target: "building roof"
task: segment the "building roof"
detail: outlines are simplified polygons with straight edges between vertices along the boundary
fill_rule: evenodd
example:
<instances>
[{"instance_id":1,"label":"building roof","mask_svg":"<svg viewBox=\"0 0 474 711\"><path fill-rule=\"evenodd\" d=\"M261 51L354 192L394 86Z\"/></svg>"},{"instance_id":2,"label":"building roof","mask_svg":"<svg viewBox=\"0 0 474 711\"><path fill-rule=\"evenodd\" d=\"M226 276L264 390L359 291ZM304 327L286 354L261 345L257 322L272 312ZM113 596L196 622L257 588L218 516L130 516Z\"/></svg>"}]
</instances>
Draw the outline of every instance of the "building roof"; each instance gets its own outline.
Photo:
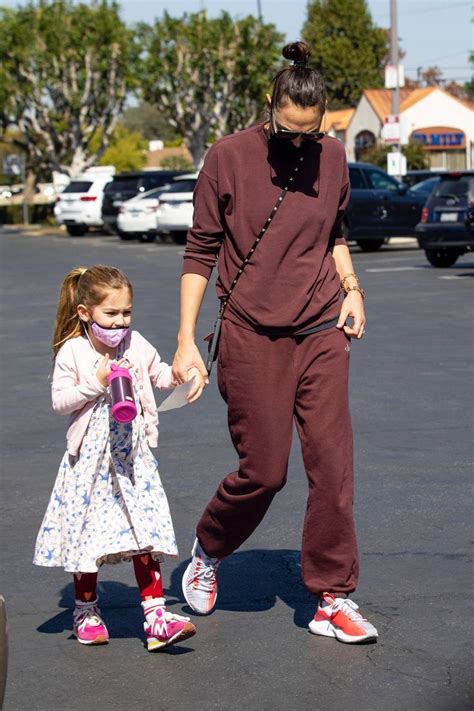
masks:
<instances>
[{"instance_id":1,"label":"building roof","mask_svg":"<svg viewBox=\"0 0 474 711\"><path fill-rule=\"evenodd\" d=\"M400 88L400 114L435 91L440 91L455 100L460 102L467 108L473 110L474 106L473 102L459 99L451 94L438 87L425 87L416 89L404 88ZM391 112L391 99L392 91L388 89L366 89L363 93L371 105L378 117L383 121Z\"/></svg>"},{"instance_id":2,"label":"building roof","mask_svg":"<svg viewBox=\"0 0 474 711\"><path fill-rule=\"evenodd\" d=\"M346 130L350 122L355 111L354 107L332 111L327 111L325 115L325 130L328 131L332 128L337 131L342 131Z\"/></svg>"},{"instance_id":3,"label":"building roof","mask_svg":"<svg viewBox=\"0 0 474 711\"><path fill-rule=\"evenodd\" d=\"M193 162L191 154L186 147L184 145L177 147L164 148L160 150L149 151L147 157L147 168L159 168L164 157L181 157L187 159L191 163Z\"/></svg>"}]
</instances>

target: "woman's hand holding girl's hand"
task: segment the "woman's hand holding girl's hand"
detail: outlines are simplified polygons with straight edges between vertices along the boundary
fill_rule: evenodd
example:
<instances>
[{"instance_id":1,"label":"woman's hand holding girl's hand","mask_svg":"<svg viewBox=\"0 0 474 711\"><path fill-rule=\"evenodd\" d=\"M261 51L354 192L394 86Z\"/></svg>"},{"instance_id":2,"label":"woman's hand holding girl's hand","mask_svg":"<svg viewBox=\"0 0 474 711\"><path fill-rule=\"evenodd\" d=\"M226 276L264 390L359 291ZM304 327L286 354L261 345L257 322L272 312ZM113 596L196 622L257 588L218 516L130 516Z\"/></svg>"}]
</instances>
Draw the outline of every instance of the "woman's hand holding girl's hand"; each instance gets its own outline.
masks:
<instances>
[{"instance_id":1,"label":"woman's hand holding girl's hand","mask_svg":"<svg viewBox=\"0 0 474 711\"><path fill-rule=\"evenodd\" d=\"M173 380L178 384L182 384L189 380L189 372L195 368L199 373L205 385L209 382L207 371L198 348L193 341L185 346L179 345L175 355L172 367L172 372Z\"/></svg>"},{"instance_id":2,"label":"woman's hand holding girl's hand","mask_svg":"<svg viewBox=\"0 0 474 711\"><path fill-rule=\"evenodd\" d=\"M363 337L366 320L363 299L361 294L357 291L351 289L344 299L342 306L337 328L342 328L347 336L354 337L359 339ZM345 325L348 318L354 319L352 325Z\"/></svg>"},{"instance_id":3,"label":"woman's hand holding girl's hand","mask_svg":"<svg viewBox=\"0 0 474 711\"><path fill-rule=\"evenodd\" d=\"M206 384L206 381L199 369L196 367L189 368L187 380L189 380L194 377L194 383L187 397L189 405L199 399L203 392L204 388ZM206 377L207 380L207 374Z\"/></svg>"}]
</instances>

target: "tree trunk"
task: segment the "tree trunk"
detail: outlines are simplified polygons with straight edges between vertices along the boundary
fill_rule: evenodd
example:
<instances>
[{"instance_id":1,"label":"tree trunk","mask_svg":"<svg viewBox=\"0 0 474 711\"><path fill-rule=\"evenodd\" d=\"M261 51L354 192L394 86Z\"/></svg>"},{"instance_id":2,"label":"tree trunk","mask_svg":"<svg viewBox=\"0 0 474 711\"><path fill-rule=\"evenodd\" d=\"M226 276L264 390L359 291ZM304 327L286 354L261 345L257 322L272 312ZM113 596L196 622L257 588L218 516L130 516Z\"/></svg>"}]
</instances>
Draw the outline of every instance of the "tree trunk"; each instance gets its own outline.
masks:
<instances>
[{"instance_id":1,"label":"tree trunk","mask_svg":"<svg viewBox=\"0 0 474 711\"><path fill-rule=\"evenodd\" d=\"M24 187L24 199L26 203L30 205L33 204L35 194L36 176L32 169L28 169L27 172Z\"/></svg>"},{"instance_id":2,"label":"tree trunk","mask_svg":"<svg viewBox=\"0 0 474 711\"><path fill-rule=\"evenodd\" d=\"M209 125L202 125L200 128L193 132L190 138L186 137L185 142L192 156L193 162L196 168L200 168L204 157L207 150L207 146L209 134Z\"/></svg>"}]
</instances>

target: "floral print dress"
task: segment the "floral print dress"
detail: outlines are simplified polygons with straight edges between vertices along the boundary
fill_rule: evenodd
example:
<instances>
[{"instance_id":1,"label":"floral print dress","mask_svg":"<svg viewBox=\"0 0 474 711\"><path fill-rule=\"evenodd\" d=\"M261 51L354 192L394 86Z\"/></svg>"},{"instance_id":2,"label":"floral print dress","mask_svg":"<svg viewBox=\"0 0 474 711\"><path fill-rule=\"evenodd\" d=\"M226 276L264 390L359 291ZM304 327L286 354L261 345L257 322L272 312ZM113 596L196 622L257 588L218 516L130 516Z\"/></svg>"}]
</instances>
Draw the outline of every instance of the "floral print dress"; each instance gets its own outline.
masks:
<instances>
[{"instance_id":1,"label":"floral print dress","mask_svg":"<svg viewBox=\"0 0 474 711\"><path fill-rule=\"evenodd\" d=\"M164 554L175 557L178 553L167 498L161 482L157 463L146 441L144 420L141 412L131 423L121 424L112 419L110 395L106 393L97 400L78 458L72 457L67 451L62 460L50 500L37 538L33 563L43 566L59 566L70 572L96 572L103 563L116 563L129 559L138 552L148 552L158 559ZM136 403L140 403L135 379L132 373Z\"/></svg>"}]
</instances>

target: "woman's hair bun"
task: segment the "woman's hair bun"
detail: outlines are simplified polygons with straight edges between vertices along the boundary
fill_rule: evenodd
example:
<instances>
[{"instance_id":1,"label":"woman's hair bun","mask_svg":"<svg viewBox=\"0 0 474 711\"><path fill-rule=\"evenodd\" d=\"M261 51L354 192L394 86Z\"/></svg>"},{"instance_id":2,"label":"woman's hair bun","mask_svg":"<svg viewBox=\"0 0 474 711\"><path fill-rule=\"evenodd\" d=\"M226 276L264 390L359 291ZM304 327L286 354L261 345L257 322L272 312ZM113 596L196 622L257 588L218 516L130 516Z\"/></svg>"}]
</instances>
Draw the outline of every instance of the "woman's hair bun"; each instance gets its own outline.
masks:
<instances>
[{"instance_id":1,"label":"woman's hair bun","mask_svg":"<svg viewBox=\"0 0 474 711\"><path fill-rule=\"evenodd\" d=\"M282 53L283 57L291 61L307 66L311 55L311 51L309 47L305 42L301 41L290 43L284 46Z\"/></svg>"}]
</instances>

